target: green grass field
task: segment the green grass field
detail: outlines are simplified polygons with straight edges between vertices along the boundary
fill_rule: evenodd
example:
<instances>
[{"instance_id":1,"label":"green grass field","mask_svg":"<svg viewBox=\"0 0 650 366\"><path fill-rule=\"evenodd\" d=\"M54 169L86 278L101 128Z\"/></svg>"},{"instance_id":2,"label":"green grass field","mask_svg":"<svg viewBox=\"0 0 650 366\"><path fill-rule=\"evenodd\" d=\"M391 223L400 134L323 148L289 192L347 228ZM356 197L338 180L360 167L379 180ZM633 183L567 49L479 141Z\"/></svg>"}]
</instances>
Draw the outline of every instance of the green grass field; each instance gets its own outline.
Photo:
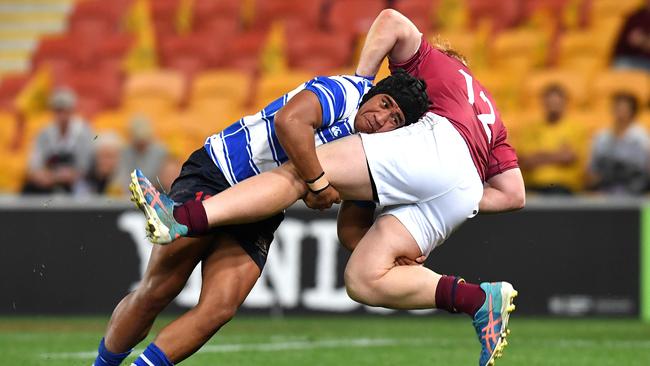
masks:
<instances>
[{"instance_id":1,"label":"green grass field","mask_svg":"<svg viewBox=\"0 0 650 366\"><path fill-rule=\"evenodd\" d=\"M198 353L181 364L186 365L262 365L266 366L293 365L409 365L477 365L478 345L469 320L462 317L321 317L272 319L268 317L250 317L240 316L231 322ZM496 365L556 366L603 365L650 365L650 325L631 320L562 320L530 319L513 317L511 324L512 333L504 357ZM69 365L89 366L94 358L94 351L105 327L106 318L0 318L0 365L46 365L50 366ZM157 330L171 318L164 318L155 325Z\"/></svg>"}]
</instances>

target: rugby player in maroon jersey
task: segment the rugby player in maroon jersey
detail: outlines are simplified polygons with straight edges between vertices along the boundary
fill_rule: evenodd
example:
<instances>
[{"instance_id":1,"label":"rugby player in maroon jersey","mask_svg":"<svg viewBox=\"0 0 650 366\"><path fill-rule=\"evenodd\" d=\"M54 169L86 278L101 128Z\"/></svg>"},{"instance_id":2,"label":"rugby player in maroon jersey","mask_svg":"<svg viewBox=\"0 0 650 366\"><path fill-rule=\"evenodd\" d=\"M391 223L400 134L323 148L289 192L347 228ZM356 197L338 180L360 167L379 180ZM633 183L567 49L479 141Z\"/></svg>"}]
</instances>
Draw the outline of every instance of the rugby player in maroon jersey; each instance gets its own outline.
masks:
<instances>
[{"instance_id":1,"label":"rugby player in maroon jersey","mask_svg":"<svg viewBox=\"0 0 650 366\"><path fill-rule=\"evenodd\" d=\"M357 74L371 77L376 73L383 58L388 55L392 69L399 67L427 82L427 95L432 103L428 113L417 123L394 131L369 135L349 136L317 149L318 165L323 173L308 181L302 179L306 170L314 171L314 165L299 161L292 161L276 169L253 177L197 205L161 208L146 179L134 179L132 186L134 199L140 203L147 217L149 234L153 242L168 243L178 236L201 236L211 227L259 220L281 211L301 198L312 208L324 209L334 202L320 200L317 192L331 184L344 200L375 201L384 208L373 222L374 204L344 201L339 216L339 233L342 244L354 250L345 270L346 287L352 299L369 305L403 309L435 308L470 314L481 345L479 365L491 365L502 354L508 332L509 315L514 309L513 299L518 294L508 282L470 284L455 276L442 276L422 266L396 266L399 257L423 259L467 219L480 212L503 212L522 208L525 203L525 189L515 153L507 141L507 133L493 99L472 74L461 56L443 46L429 44L412 22L394 10L384 10L373 23L362 52ZM183 217L157 214L169 210L183 213Z\"/></svg>"}]
</instances>

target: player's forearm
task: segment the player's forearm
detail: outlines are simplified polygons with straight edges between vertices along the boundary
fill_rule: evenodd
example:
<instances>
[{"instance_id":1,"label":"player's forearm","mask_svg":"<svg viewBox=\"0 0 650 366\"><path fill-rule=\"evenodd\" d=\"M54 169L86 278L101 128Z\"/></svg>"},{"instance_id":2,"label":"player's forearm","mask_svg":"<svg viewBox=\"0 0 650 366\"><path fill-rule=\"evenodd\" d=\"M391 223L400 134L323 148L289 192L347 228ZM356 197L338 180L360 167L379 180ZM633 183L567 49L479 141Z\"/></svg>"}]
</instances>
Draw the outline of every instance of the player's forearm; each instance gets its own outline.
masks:
<instances>
[{"instance_id":1,"label":"player's forearm","mask_svg":"<svg viewBox=\"0 0 650 366\"><path fill-rule=\"evenodd\" d=\"M384 58L389 55L394 62L404 62L416 52L420 42L421 34L412 22L397 11L391 9L387 9L382 11L373 23L367 35L365 43L361 53L360 60L356 71L358 75L367 76L375 76Z\"/></svg>"},{"instance_id":2,"label":"player's forearm","mask_svg":"<svg viewBox=\"0 0 650 366\"><path fill-rule=\"evenodd\" d=\"M304 181L308 181L318 177L323 171L316 154L314 139L314 132L313 127L309 124L298 121L289 120L282 123L276 123L276 133L279 140L289 159L293 164L301 177Z\"/></svg>"},{"instance_id":3,"label":"player's forearm","mask_svg":"<svg viewBox=\"0 0 650 366\"><path fill-rule=\"evenodd\" d=\"M525 204L525 198L517 195L508 194L492 187L486 186L484 189L483 195L479 204L479 213L496 213L512 211L522 209Z\"/></svg>"}]
</instances>

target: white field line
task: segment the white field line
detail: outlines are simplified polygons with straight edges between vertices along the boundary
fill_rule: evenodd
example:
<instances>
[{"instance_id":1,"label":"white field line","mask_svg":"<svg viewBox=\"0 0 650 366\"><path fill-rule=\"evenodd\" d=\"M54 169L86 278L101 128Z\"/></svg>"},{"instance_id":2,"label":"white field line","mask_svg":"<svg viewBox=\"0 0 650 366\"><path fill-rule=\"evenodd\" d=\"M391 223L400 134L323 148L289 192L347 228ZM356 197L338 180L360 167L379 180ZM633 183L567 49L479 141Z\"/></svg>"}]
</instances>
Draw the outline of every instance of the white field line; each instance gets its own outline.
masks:
<instances>
[{"instance_id":1,"label":"white field line","mask_svg":"<svg viewBox=\"0 0 650 366\"><path fill-rule=\"evenodd\" d=\"M383 338L349 338L345 339L327 339L310 341L306 340L283 341L263 343L240 343L209 345L204 346L196 353L216 353L255 352L270 352L292 350L303 350L337 348L366 348L405 345L431 345L438 348L460 343L470 347L475 345L478 351L478 344L473 340L461 341L449 339L443 339L403 338L399 339ZM650 349L650 341L644 340L633 341L629 340L597 340L574 338L559 338L552 340L547 339L532 342L525 340L511 342L523 346L531 346L534 342L534 347L564 348L591 348L595 347L619 349ZM82 359L96 357L97 351L84 351L82 352L65 352L45 353L41 354L41 358L68 359ZM134 349L133 354L141 354L143 349Z\"/></svg>"},{"instance_id":2,"label":"white field line","mask_svg":"<svg viewBox=\"0 0 650 366\"><path fill-rule=\"evenodd\" d=\"M362 348L392 346L406 344L414 345L412 344L435 343L433 339L428 340L416 339L390 339L368 338L354 338L350 339L329 339L310 341L302 340L281 342L259 343L240 343L230 344L208 345L203 346L197 353L221 353L244 352L254 351L261 352L267 352L291 350L304 350L334 348ZM97 355L97 351L86 351L82 352L68 352L46 353L40 354L44 358L91 358ZM144 349L134 349L133 354L140 354Z\"/></svg>"}]
</instances>

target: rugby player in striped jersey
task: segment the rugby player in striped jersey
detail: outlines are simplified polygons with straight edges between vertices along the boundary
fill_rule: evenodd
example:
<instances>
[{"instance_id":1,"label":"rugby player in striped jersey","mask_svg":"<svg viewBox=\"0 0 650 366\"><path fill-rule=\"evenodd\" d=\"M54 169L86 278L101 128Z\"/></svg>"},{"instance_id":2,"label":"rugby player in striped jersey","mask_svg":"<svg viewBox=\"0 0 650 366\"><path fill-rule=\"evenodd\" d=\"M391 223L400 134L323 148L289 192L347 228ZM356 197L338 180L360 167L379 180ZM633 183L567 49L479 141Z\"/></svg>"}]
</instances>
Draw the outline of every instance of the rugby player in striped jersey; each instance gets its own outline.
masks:
<instances>
[{"instance_id":1,"label":"rugby player in striped jersey","mask_svg":"<svg viewBox=\"0 0 650 366\"><path fill-rule=\"evenodd\" d=\"M319 208L318 194L312 191L332 184L345 200L372 200L385 207L373 223L374 206L362 207L344 202L341 209L339 232L342 243L354 250L345 270L346 287L351 298L368 305L402 309L434 308L469 314L481 345L479 366L493 365L507 344L509 315L515 309L513 302L518 292L507 282L471 284L455 276L442 276L422 266L397 266L401 257L414 258L428 256L435 247L441 244L465 221L479 212L503 212L522 208L525 203L525 188L514 150L507 141L507 132L495 103L488 91L475 79L463 58L443 44L430 44L411 21L395 10L384 10L374 22L368 34L357 70L358 75L375 75L384 56L389 56L391 70L402 68L411 75L425 79L432 104L420 121L409 126L388 132L347 137L318 149L317 156L325 174L315 181L306 179L300 162L293 161L269 172L255 176L198 205L175 208L180 212L186 211L187 217L166 215L172 206L162 207L159 195L143 176L133 180L133 192L149 221L152 241L166 244L176 236L201 235L211 227L259 220L282 210L301 198L311 207ZM488 264L499 268L507 264L504 260ZM497 252L499 248L485 248Z\"/></svg>"},{"instance_id":2,"label":"rugby player in striped jersey","mask_svg":"<svg viewBox=\"0 0 650 366\"><path fill-rule=\"evenodd\" d=\"M207 138L204 146L194 152L184 164L170 191L170 197L157 196L166 203L175 202L184 203L181 210L167 212L185 220L188 208L200 206L202 201L253 176L277 167L289 160L298 165L302 179L316 182L322 169L316 155L316 147L358 132L371 133L388 131L416 122L429 107L425 82L400 71L372 86L373 78L346 75L314 78L274 101L255 115L244 117L219 133ZM179 293L198 263L202 263L202 287L198 305L165 327L134 363L139 366L170 365L182 361L196 351L233 317L261 274L274 233L284 217L281 212L252 223L222 227L195 238L180 238L171 246L154 246L144 277L135 291L127 295L115 308L104 337L101 341L94 366L119 365L137 343L146 337L156 317ZM340 201L337 191L329 185L315 187L312 205L323 208ZM154 187L146 189L149 194L155 194Z\"/></svg>"}]
</instances>

